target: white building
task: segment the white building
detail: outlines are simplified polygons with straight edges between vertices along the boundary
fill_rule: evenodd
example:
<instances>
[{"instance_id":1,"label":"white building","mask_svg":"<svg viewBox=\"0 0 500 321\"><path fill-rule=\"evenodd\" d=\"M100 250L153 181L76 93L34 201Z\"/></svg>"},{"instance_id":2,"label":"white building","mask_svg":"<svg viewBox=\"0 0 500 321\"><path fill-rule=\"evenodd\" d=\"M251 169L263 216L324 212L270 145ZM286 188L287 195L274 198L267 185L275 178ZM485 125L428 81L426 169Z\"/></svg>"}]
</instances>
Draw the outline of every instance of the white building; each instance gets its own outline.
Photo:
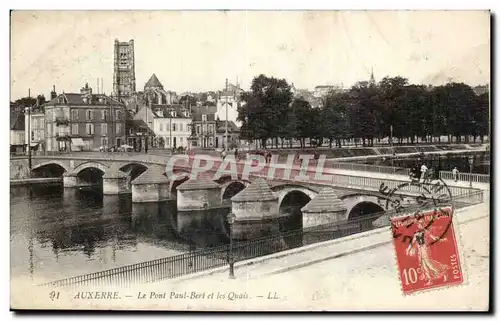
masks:
<instances>
[{"instance_id":1,"label":"white building","mask_svg":"<svg viewBox=\"0 0 500 321\"><path fill-rule=\"evenodd\" d=\"M241 100L241 95L243 92L243 90L239 88L239 85L235 85L229 84L228 89L223 91L219 92L217 103L217 110L215 118L225 122L226 118L226 105L227 107L227 120L235 123L239 128L243 124L239 121L237 121L238 113L238 107L244 104Z\"/></svg>"},{"instance_id":2,"label":"white building","mask_svg":"<svg viewBox=\"0 0 500 321\"><path fill-rule=\"evenodd\" d=\"M192 118L189 110L179 105L152 105L150 109L149 106L142 107L134 117L135 120L143 120L154 133L157 140L163 139L164 144L163 145L165 148L180 147L188 148L188 142L187 138L191 135L191 127Z\"/></svg>"}]
</instances>

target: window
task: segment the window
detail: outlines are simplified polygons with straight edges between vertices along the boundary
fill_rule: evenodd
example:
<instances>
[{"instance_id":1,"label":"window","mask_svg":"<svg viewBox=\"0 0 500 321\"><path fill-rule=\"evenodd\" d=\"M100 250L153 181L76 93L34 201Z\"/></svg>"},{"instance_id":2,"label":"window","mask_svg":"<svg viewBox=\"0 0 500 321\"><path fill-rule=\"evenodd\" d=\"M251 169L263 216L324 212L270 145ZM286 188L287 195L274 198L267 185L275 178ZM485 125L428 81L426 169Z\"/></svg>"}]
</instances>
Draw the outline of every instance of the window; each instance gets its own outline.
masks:
<instances>
[{"instance_id":1,"label":"window","mask_svg":"<svg viewBox=\"0 0 500 321\"><path fill-rule=\"evenodd\" d=\"M121 110L116 110L115 113L115 120L121 120Z\"/></svg>"},{"instance_id":2,"label":"window","mask_svg":"<svg viewBox=\"0 0 500 321\"><path fill-rule=\"evenodd\" d=\"M107 123L102 123L101 126L101 135L107 135Z\"/></svg>"},{"instance_id":3,"label":"window","mask_svg":"<svg viewBox=\"0 0 500 321\"><path fill-rule=\"evenodd\" d=\"M52 127L50 123L48 123L47 126L47 133L48 135L46 136L51 137L52 135Z\"/></svg>"},{"instance_id":4,"label":"window","mask_svg":"<svg viewBox=\"0 0 500 321\"><path fill-rule=\"evenodd\" d=\"M86 134L89 135L93 135L94 133L94 124L86 124Z\"/></svg>"},{"instance_id":5,"label":"window","mask_svg":"<svg viewBox=\"0 0 500 321\"><path fill-rule=\"evenodd\" d=\"M213 132L213 125L208 125L208 131L211 135Z\"/></svg>"},{"instance_id":6,"label":"window","mask_svg":"<svg viewBox=\"0 0 500 321\"><path fill-rule=\"evenodd\" d=\"M181 131L182 133L183 129L183 125L181 122L179 125L179 131Z\"/></svg>"},{"instance_id":7,"label":"window","mask_svg":"<svg viewBox=\"0 0 500 321\"><path fill-rule=\"evenodd\" d=\"M209 137L209 146L212 147L213 145L213 137Z\"/></svg>"},{"instance_id":8,"label":"window","mask_svg":"<svg viewBox=\"0 0 500 321\"><path fill-rule=\"evenodd\" d=\"M108 118L108 111L106 110L101 110L101 116L102 120L107 120Z\"/></svg>"},{"instance_id":9,"label":"window","mask_svg":"<svg viewBox=\"0 0 500 321\"><path fill-rule=\"evenodd\" d=\"M170 137L165 137L166 146L169 147L170 145Z\"/></svg>"},{"instance_id":10,"label":"window","mask_svg":"<svg viewBox=\"0 0 500 321\"><path fill-rule=\"evenodd\" d=\"M92 110L87 110L86 113L86 118L87 120L91 120L93 119Z\"/></svg>"},{"instance_id":11,"label":"window","mask_svg":"<svg viewBox=\"0 0 500 321\"><path fill-rule=\"evenodd\" d=\"M174 123L172 125L172 131L176 131L177 127L176 129L176 125L178 124Z\"/></svg>"},{"instance_id":12,"label":"window","mask_svg":"<svg viewBox=\"0 0 500 321\"><path fill-rule=\"evenodd\" d=\"M200 132L201 126L200 125L196 125L196 133L199 134Z\"/></svg>"},{"instance_id":13,"label":"window","mask_svg":"<svg viewBox=\"0 0 500 321\"><path fill-rule=\"evenodd\" d=\"M108 143L108 138L106 137L102 137L101 140L101 146L106 147L107 147Z\"/></svg>"},{"instance_id":14,"label":"window","mask_svg":"<svg viewBox=\"0 0 500 321\"><path fill-rule=\"evenodd\" d=\"M72 109L71 112L71 120L75 121L78 120L78 110L76 109Z\"/></svg>"},{"instance_id":15,"label":"window","mask_svg":"<svg viewBox=\"0 0 500 321\"><path fill-rule=\"evenodd\" d=\"M73 135L77 135L79 131L78 128L78 124L76 123L74 124L72 124L71 127L71 134Z\"/></svg>"},{"instance_id":16,"label":"window","mask_svg":"<svg viewBox=\"0 0 500 321\"><path fill-rule=\"evenodd\" d=\"M163 131L163 124L160 123L160 131Z\"/></svg>"},{"instance_id":17,"label":"window","mask_svg":"<svg viewBox=\"0 0 500 321\"><path fill-rule=\"evenodd\" d=\"M168 124L166 124L166 128L165 131L170 131L170 125Z\"/></svg>"},{"instance_id":18,"label":"window","mask_svg":"<svg viewBox=\"0 0 500 321\"><path fill-rule=\"evenodd\" d=\"M114 124L116 125L115 128L115 133L117 134L121 132L121 125L123 124L119 123Z\"/></svg>"},{"instance_id":19,"label":"window","mask_svg":"<svg viewBox=\"0 0 500 321\"><path fill-rule=\"evenodd\" d=\"M207 121L207 116L208 115L204 114L202 116L202 121L205 122Z\"/></svg>"},{"instance_id":20,"label":"window","mask_svg":"<svg viewBox=\"0 0 500 321\"><path fill-rule=\"evenodd\" d=\"M205 133L207 133L207 125L205 124L201 125L204 126L202 128L202 132Z\"/></svg>"},{"instance_id":21,"label":"window","mask_svg":"<svg viewBox=\"0 0 500 321\"><path fill-rule=\"evenodd\" d=\"M180 142L183 143L184 139L183 137L180 137Z\"/></svg>"}]
</instances>

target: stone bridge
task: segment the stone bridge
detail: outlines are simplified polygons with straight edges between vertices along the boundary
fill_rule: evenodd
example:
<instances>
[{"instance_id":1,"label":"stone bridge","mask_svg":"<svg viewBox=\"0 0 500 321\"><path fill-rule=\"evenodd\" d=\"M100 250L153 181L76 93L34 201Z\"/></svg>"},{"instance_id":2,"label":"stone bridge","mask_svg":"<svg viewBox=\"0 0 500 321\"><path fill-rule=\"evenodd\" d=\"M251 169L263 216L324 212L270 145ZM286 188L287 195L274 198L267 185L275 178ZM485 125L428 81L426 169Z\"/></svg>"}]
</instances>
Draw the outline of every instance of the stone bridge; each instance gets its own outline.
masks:
<instances>
[{"instance_id":1,"label":"stone bridge","mask_svg":"<svg viewBox=\"0 0 500 321\"><path fill-rule=\"evenodd\" d=\"M25 157L11 159L11 179L13 171L19 173L29 173L31 177L43 176L62 177L64 187L79 187L102 184L103 194L132 193L132 201L137 202L154 202L166 200L176 200L179 210L203 209L208 207L229 206L229 200L254 185L254 181L262 181L265 173L252 173L246 181L239 174L236 179L227 174L217 179L211 179L214 173L207 172L206 177L200 177L200 182L194 182L185 176L172 181L164 175L167 158L162 156L139 154L113 153L76 153L72 155L50 156L36 156L32 158L31 173L28 168L28 161ZM354 176L330 173L330 180L325 182L311 182L303 179L301 180L278 178L271 180L265 179L269 191L276 199L276 204L271 206L281 215L291 215L300 212L327 187L332 190L346 219L391 209L396 200L407 204L414 203L417 196L422 194L422 188L401 180ZM389 188L397 188L397 192L389 198L379 191L382 183ZM470 190L451 186L448 191L455 196ZM177 172L190 173L187 169L181 166L175 168ZM320 223L305 220L304 227ZM327 201L333 201L333 196L325 193ZM325 223L327 219L320 222Z\"/></svg>"}]
</instances>

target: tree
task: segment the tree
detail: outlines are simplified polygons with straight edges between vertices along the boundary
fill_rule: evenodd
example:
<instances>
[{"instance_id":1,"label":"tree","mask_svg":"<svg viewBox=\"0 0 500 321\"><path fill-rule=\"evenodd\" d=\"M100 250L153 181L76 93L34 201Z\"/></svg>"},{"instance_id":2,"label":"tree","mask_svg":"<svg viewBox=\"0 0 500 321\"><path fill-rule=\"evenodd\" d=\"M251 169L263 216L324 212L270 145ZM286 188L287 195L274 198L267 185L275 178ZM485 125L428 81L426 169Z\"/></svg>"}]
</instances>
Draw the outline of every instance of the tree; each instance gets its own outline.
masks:
<instances>
[{"instance_id":1,"label":"tree","mask_svg":"<svg viewBox=\"0 0 500 321\"><path fill-rule=\"evenodd\" d=\"M313 133L311 128L314 126L313 121L312 109L309 103L302 99L294 99L291 105L291 111L295 117L295 138L299 140L301 148L305 148L305 138L311 138Z\"/></svg>"},{"instance_id":2,"label":"tree","mask_svg":"<svg viewBox=\"0 0 500 321\"><path fill-rule=\"evenodd\" d=\"M260 139L264 148L266 148L268 138L276 138L276 147L278 144L277 139L285 130L288 111L292 96L290 87L284 79L277 79L273 77L268 77L262 74L253 79L250 92L244 93L241 98L247 103L238 109L238 120L243 121L245 138Z\"/></svg>"},{"instance_id":3,"label":"tree","mask_svg":"<svg viewBox=\"0 0 500 321\"><path fill-rule=\"evenodd\" d=\"M490 108L489 93L484 93L476 97L476 101L475 108L472 113L475 124L475 130L473 134L475 143L477 135L479 135L481 142L484 142L484 136L489 135L490 117L490 111L489 113Z\"/></svg>"},{"instance_id":4,"label":"tree","mask_svg":"<svg viewBox=\"0 0 500 321\"><path fill-rule=\"evenodd\" d=\"M196 98L191 95L184 95L179 98L179 104L185 106L196 106Z\"/></svg>"},{"instance_id":5,"label":"tree","mask_svg":"<svg viewBox=\"0 0 500 321\"><path fill-rule=\"evenodd\" d=\"M380 103L376 86L367 82L360 82L351 88L350 93L352 102L351 109L351 124L355 138L361 138L364 146L373 146L373 139L377 133L377 111L380 107Z\"/></svg>"},{"instance_id":6,"label":"tree","mask_svg":"<svg viewBox=\"0 0 500 321\"><path fill-rule=\"evenodd\" d=\"M337 147L342 148L341 139L346 139L350 137L349 115L350 103L350 97L348 93L331 93L326 96L321 113L321 124L324 137L329 139L329 146L331 149L334 139Z\"/></svg>"}]
</instances>

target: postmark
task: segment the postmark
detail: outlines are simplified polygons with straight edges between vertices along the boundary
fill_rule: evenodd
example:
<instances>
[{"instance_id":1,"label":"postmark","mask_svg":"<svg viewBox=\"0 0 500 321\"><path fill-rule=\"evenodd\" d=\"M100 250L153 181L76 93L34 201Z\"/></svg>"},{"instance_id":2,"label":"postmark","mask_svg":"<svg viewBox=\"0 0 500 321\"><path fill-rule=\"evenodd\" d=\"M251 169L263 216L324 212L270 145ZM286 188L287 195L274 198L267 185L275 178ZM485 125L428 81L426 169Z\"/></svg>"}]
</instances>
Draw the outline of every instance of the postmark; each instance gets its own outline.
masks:
<instances>
[{"instance_id":1,"label":"postmark","mask_svg":"<svg viewBox=\"0 0 500 321\"><path fill-rule=\"evenodd\" d=\"M451 206L422 212L417 215L400 216L391 218L391 226L399 276L401 283L402 291L405 295L424 290L462 284L464 280L452 218L453 208Z\"/></svg>"}]
</instances>

